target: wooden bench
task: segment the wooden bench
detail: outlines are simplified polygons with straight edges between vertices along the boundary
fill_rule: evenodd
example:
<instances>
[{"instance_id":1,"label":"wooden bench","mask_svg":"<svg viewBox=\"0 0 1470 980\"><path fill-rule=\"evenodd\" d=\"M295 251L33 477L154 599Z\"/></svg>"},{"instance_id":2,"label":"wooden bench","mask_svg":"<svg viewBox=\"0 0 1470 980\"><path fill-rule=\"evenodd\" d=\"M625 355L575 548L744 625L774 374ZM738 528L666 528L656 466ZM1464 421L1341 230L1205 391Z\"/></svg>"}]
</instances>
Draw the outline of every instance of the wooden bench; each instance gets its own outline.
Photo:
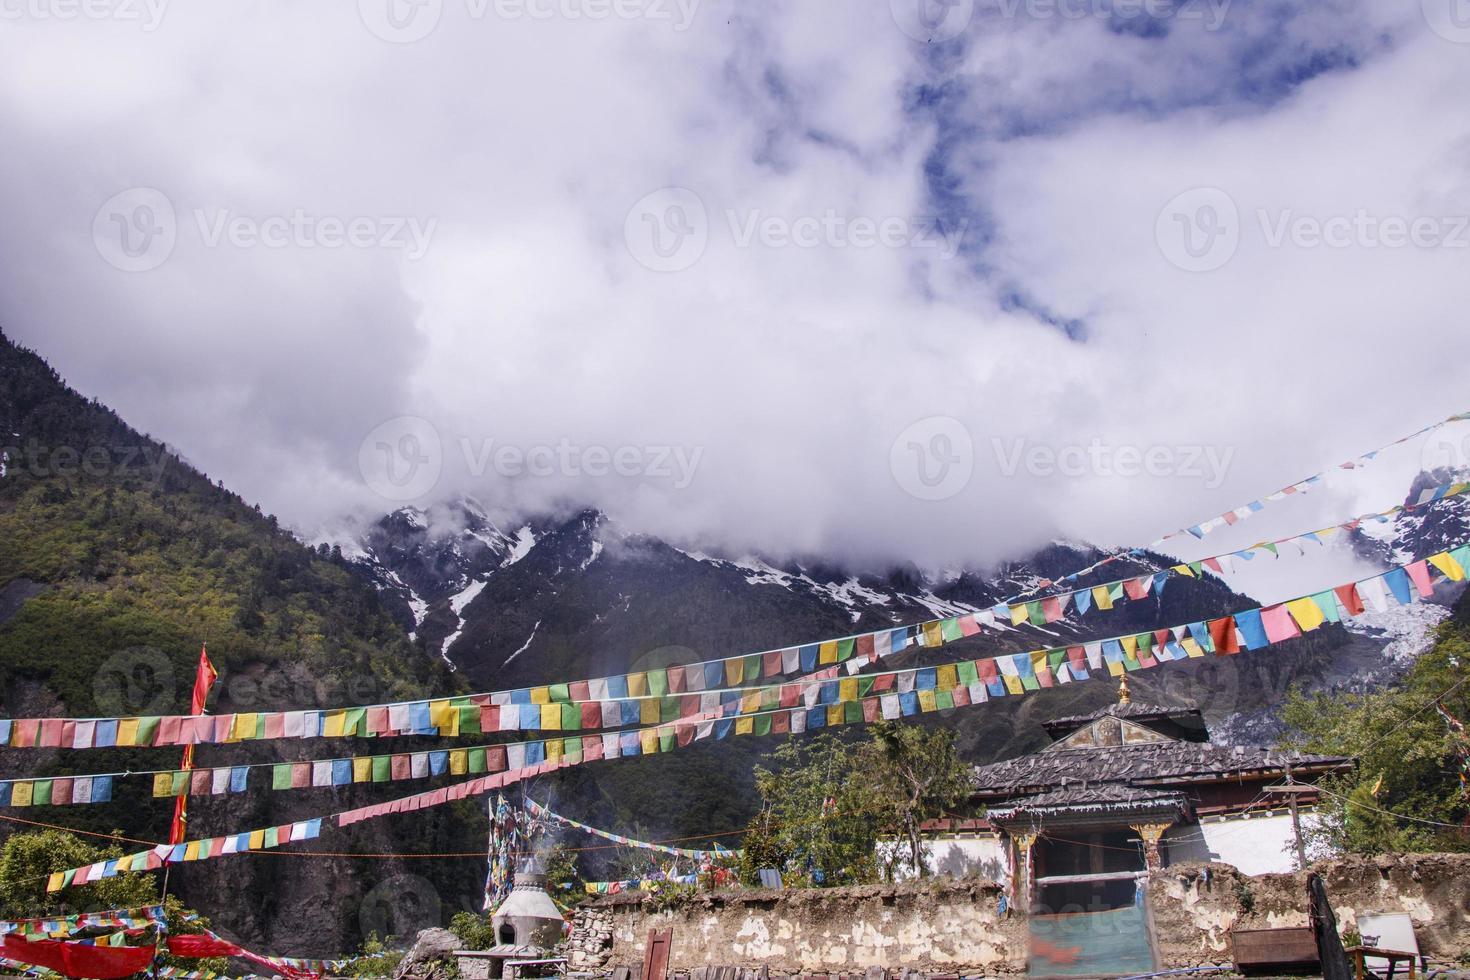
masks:
<instances>
[{"instance_id":1,"label":"wooden bench","mask_svg":"<svg viewBox=\"0 0 1470 980\"><path fill-rule=\"evenodd\" d=\"M1239 971L1243 974L1276 972L1283 969L1315 971L1320 964L1320 956L1314 931L1311 926L1267 929L1235 929L1230 932L1233 958Z\"/></svg>"},{"instance_id":2,"label":"wooden bench","mask_svg":"<svg viewBox=\"0 0 1470 980\"><path fill-rule=\"evenodd\" d=\"M1353 961L1357 980L1364 980L1370 973L1365 966L1365 957L1374 957L1388 961L1388 980L1393 980L1398 962L1408 962L1408 980L1416 980L1417 975L1416 968L1417 953L1386 949L1369 946L1358 945L1347 947L1346 951Z\"/></svg>"}]
</instances>

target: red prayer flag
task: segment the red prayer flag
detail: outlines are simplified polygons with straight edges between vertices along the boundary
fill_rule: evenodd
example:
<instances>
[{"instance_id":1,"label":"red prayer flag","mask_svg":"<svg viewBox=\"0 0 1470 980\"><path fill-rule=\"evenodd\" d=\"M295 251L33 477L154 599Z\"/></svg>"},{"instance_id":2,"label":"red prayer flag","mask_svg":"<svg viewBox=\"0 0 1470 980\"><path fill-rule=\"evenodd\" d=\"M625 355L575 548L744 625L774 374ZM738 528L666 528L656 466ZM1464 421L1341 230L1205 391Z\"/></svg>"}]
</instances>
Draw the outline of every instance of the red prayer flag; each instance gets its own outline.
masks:
<instances>
[{"instance_id":1,"label":"red prayer flag","mask_svg":"<svg viewBox=\"0 0 1470 980\"><path fill-rule=\"evenodd\" d=\"M1222 619L1208 621L1208 628L1217 654L1238 654L1240 649L1236 637L1235 623L1233 617L1226 617Z\"/></svg>"},{"instance_id":2,"label":"red prayer flag","mask_svg":"<svg viewBox=\"0 0 1470 980\"><path fill-rule=\"evenodd\" d=\"M1356 616L1362 614L1365 608L1354 582L1334 588L1334 594L1347 616Z\"/></svg>"}]
</instances>

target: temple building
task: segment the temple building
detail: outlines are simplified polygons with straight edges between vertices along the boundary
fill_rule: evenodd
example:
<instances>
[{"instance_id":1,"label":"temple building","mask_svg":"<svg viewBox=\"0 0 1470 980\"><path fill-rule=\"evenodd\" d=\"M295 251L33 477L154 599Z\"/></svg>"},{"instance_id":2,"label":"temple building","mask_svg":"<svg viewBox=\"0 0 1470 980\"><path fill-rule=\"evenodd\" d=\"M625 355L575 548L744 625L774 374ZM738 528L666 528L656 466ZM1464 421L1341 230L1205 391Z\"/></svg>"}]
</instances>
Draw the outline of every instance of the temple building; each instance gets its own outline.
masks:
<instances>
[{"instance_id":1,"label":"temple building","mask_svg":"<svg viewBox=\"0 0 1470 980\"><path fill-rule=\"evenodd\" d=\"M1353 759L1212 743L1199 710L1136 703L1130 696L1124 678L1118 702L1090 714L1056 719L1044 724L1054 742L1034 754L975 768L974 820L938 821L928 826L931 864L938 873L983 875L1007 884L1014 905L1035 913L1097 912L1138 904L1148 871L1181 861L1223 861L1249 874L1293 870L1298 861L1291 803L1294 799L1303 829L1311 827L1315 790L1286 791L1280 787L1352 767Z\"/></svg>"}]
</instances>

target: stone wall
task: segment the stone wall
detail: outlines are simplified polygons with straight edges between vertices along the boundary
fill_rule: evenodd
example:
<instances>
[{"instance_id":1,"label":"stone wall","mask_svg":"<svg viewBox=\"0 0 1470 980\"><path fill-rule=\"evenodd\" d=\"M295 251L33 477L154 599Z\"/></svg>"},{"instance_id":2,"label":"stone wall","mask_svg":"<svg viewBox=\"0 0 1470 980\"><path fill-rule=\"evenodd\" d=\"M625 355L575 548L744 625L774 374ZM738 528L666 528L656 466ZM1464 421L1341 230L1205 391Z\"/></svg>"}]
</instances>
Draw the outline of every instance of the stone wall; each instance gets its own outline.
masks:
<instances>
[{"instance_id":1,"label":"stone wall","mask_svg":"<svg viewBox=\"0 0 1470 980\"><path fill-rule=\"evenodd\" d=\"M1000 889L988 881L940 878L921 883L824 890L734 890L690 897L672 909L659 910L635 894L602 898L576 911L569 952L572 971L641 966L647 934L654 929L673 928L671 972L710 966L767 967L772 974L833 973L857 974L871 968L939 973L1022 974L1026 965L1027 927L1025 916L999 912ZM1307 925L1306 873L1246 876L1230 865L1193 863L1172 866L1156 874L1149 884L1149 913L1161 970L1230 961L1229 929ZM1470 855L1414 855L1343 859L1317 863L1342 929L1353 928L1360 911L1405 911L1412 916L1421 950L1435 958L1452 963L1470 955Z\"/></svg>"},{"instance_id":2,"label":"stone wall","mask_svg":"<svg viewBox=\"0 0 1470 980\"><path fill-rule=\"evenodd\" d=\"M1149 891L1154 936L1161 959L1166 967L1183 967L1229 959L1229 929L1308 925L1305 872L1246 876L1230 865L1213 863L1171 866L1153 877ZM1470 954L1470 854L1424 854L1399 856L1353 857L1316 863L1313 867L1322 876L1341 931L1356 927L1357 913L1381 911L1409 913L1421 951L1449 963Z\"/></svg>"},{"instance_id":3,"label":"stone wall","mask_svg":"<svg viewBox=\"0 0 1470 980\"><path fill-rule=\"evenodd\" d=\"M1025 918L999 912L1000 889L992 883L973 880L935 879L927 883L784 891L736 890L692 896L674 910L656 911L634 895L609 897L576 911L571 942L575 948L580 929L591 933L610 920L612 942L602 965L640 966L649 930L673 927L671 972L707 966L767 967L772 973L859 972L871 967L947 972L961 969L1016 973L1025 967Z\"/></svg>"}]
</instances>

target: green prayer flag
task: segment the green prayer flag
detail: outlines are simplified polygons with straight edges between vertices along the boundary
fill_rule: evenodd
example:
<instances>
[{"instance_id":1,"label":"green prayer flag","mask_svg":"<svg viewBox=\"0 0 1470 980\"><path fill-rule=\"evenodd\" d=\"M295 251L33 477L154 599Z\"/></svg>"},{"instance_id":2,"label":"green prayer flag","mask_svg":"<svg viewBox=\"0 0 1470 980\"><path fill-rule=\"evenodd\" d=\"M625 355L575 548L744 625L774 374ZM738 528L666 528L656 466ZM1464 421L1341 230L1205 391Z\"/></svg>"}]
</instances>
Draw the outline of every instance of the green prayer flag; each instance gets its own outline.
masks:
<instances>
[{"instance_id":1,"label":"green prayer flag","mask_svg":"<svg viewBox=\"0 0 1470 980\"><path fill-rule=\"evenodd\" d=\"M160 721L158 716L147 716L138 718L137 740L136 744L140 746L151 746L155 740Z\"/></svg>"},{"instance_id":2,"label":"green prayer flag","mask_svg":"<svg viewBox=\"0 0 1470 980\"><path fill-rule=\"evenodd\" d=\"M35 780L33 786L32 805L51 805L53 780L48 778Z\"/></svg>"},{"instance_id":3,"label":"green prayer flag","mask_svg":"<svg viewBox=\"0 0 1470 980\"><path fill-rule=\"evenodd\" d=\"M957 617L952 617L941 621L941 634L943 639L947 642L959 641L964 635Z\"/></svg>"},{"instance_id":4,"label":"green prayer flag","mask_svg":"<svg viewBox=\"0 0 1470 980\"><path fill-rule=\"evenodd\" d=\"M676 696L664 696L659 699L659 722L665 723L677 720L680 715L680 698Z\"/></svg>"},{"instance_id":5,"label":"green prayer flag","mask_svg":"<svg viewBox=\"0 0 1470 980\"><path fill-rule=\"evenodd\" d=\"M761 678L763 669L763 657L759 654L754 654L743 657L743 677L745 683L751 683Z\"/></svg>"},{"instance_id":6,"label":"green prayer flag","mask_svg":"<svg viewBox=\"0 0 1470 980\"><path fill-rule=\"evenodd\" d=\"M561 703L570 701L569 685L567 683L557 683L549 686L549 697L552 702Z\"/></svg>"},{"instance_id":7,"label":"green prayer flag","mask_svg":"<svg viewBox=\"0 0 1470 980\"><path fill-rule=\"evenodd\" d=\"M459 707L459 730L461 734L481 734L481 728L480 724L481 712L479 706L473 705Z\"/></svg>"},{"instance_id":8,"label":"green prayer flag","mask_svg":"<svg viewBox=\"0 0 1470 980\"><path fill-rule=\"evenodd\" d=\"M843 703L844 717L844 721L848 723L862 723L864 720L862 703L858 701L848 701Z\"/></svg>"},{"instance_id":9,"label":"green prayer flag","mask_svg":"<svg viewBox=\"0 0 1470 980\"><path fill-rule=\"evenodd\" d=\"M564 703L560 707L561 730L578 730L582 728L582 719L580 705L573 703Z\"/></svg>"},{"instance_id":10,"label":"green prayer flag","mask_svg":"<svg viewBox=\"0 0 1470 980\"><path fill-rule=\"evenodd\" d=\"M771 734L772 720L771 715L761 715L754 718L753 734L762 736Z\"/></svg>"},{"instance_id":11,"label":"green prayer flag","mask_svg":"<svg viewBox=\"0 0 1470 980\"><path fill-rule=\"evenodd\" d=\"M871 693L875 678L869 675L858 676L858 698L867 698Z\"/></svg>"},{"instance_id":12,"label":"green prayer flag","mask_svg":"<svg viewBox=\"0 0 1470 980\"><path fill-rule=\"evenodd\" d=\"M1328 622L1337 623L1341 622L1341 614L1338 601L1333 590L1327 590L1312 597L1314 602L1323 613Z\"/></svg>"},{"instance_id":13,"label":"green prayer flag","mask_svg":"<svg viewBox=\"0 0 1470 980\"><path fill-rule=\"evenodd\" d=\"M468 750L468 768L470 772L478 774L487 772L486 755L486 751L484 747L475 747Z\"/></svg>"},{"instance_id":14,"label":"green prayer flag","mask_svg":"<svg viewBox=\"0 0 1470 980\"><path fill-rule=\"evenodd\" d=\"M1035 691L1040 689L1039 680L1033 672L1022 675L1020 678L1024 690L1029 691Z\"/></svg>"},{"instance_id":15,"label":"green prayer flag","mask_svg":"<svg viewBox=\"0 0 1470 980\"><path fill-rule=\"evenodd\" d=\"M851 637L837 641L837 658L838 662L843 662L851 658L855 651L855 638Z\"/></svg>"},{"instance_id":16,"label":"green prayer flag","mask_svg":"<svg viewBox=\"0 0 1470 980\"><path fill-rule=\"evenodd\" d=\"M291 772L292 768L290 763L279 763L272 766L272 779L271 786L272 790L284 790L291 788Z\"/></svg>"},{"instance_id":17,"label":"green prayer flag","mask_svg":"<svg viewBox=\"0 0 1470 980\"><path fill-rule=\"evenodd\" d=\"M967 686L978 682L978 671L975 662L971 661L962 661L957 666L957 675L960 683Z\"/></svg>"},{"instance_id":18,"label":"green prayer flag","mask_svg":"<svg viewBox=\"0 0 1470 980\"><path fill-rule=\"evenodd\" d=\"M647 671L649 694L662 698L668 694L668 679L667 670L662 668Z\"/></svg>"},{"instance_id":19,"label":"green prayer flag","mask_svg":"<svg viewBox=\"0 0 1470 980\"><path fill-rule=\"evenodd\" d=\"M362 736L366 735L365 727L366 723L366 708L360 707L346 709L344 717L343 734Z\"/></svg>"},{"instance_id":20,"label":"green prayer flag","mask_svg":"<svg viewBox=\"0 0 1470 980\"><path fill-rule=\"evenodd\" d=\"M1034 626L1042 626L1046 625L1046 621L1045 612L1041 600L1034 600L1026 603L1027 614L1030 624Z\"/></svg>"},{"instance_id":21,"label":"green prayer flag","mask_svg":"<svg viewBox=\"0 0 1470 980\"><path fill-rule=\"evenodd\" d=\"M955 707L952 690L936 690L936 707L941 710L947 709L951 709Z\"/></svg>"},{"instance_id":22,"label":"green prayer flag","mask_svg":"<svg viewBox=\"0 0 1470 980\"><path fill-rule=\"evenodd\" d=\"M273 848L279 846L279 840L278 827L273 826L265 830L264 834L262 848Z\"/></svg>"},{"instance_id":23,"label":"green prayer flag","mask_svg":"<svg viewBox=\"0 0 1470 980\"><path fill-rule=\"evenodd\" d=\"M373 783L391 781L391 756L374 756L371 761L372 769L372 779Z\"/></svg>"},{"instance_id":24,"label":"green prayer flag","mask_svg":"<svg viewBox=\"0 0 1470 980\"><path fill-rule=\"evenodd\" d=\"M188 792L190 777L189 771L174 771L171 776L171 795L178 796L184 795Z\"/></svg>"},{"instance_id":25,"label":"green prayer flag","mask_svg":"<svg viewBox=\"0 0 1470 980\"><path fill-rule=\"evenodd\" d=\"M659 750L661 753L673 751L676 746L676 740L673 731L659 731Z\"/></svg>"}]
</instances>

